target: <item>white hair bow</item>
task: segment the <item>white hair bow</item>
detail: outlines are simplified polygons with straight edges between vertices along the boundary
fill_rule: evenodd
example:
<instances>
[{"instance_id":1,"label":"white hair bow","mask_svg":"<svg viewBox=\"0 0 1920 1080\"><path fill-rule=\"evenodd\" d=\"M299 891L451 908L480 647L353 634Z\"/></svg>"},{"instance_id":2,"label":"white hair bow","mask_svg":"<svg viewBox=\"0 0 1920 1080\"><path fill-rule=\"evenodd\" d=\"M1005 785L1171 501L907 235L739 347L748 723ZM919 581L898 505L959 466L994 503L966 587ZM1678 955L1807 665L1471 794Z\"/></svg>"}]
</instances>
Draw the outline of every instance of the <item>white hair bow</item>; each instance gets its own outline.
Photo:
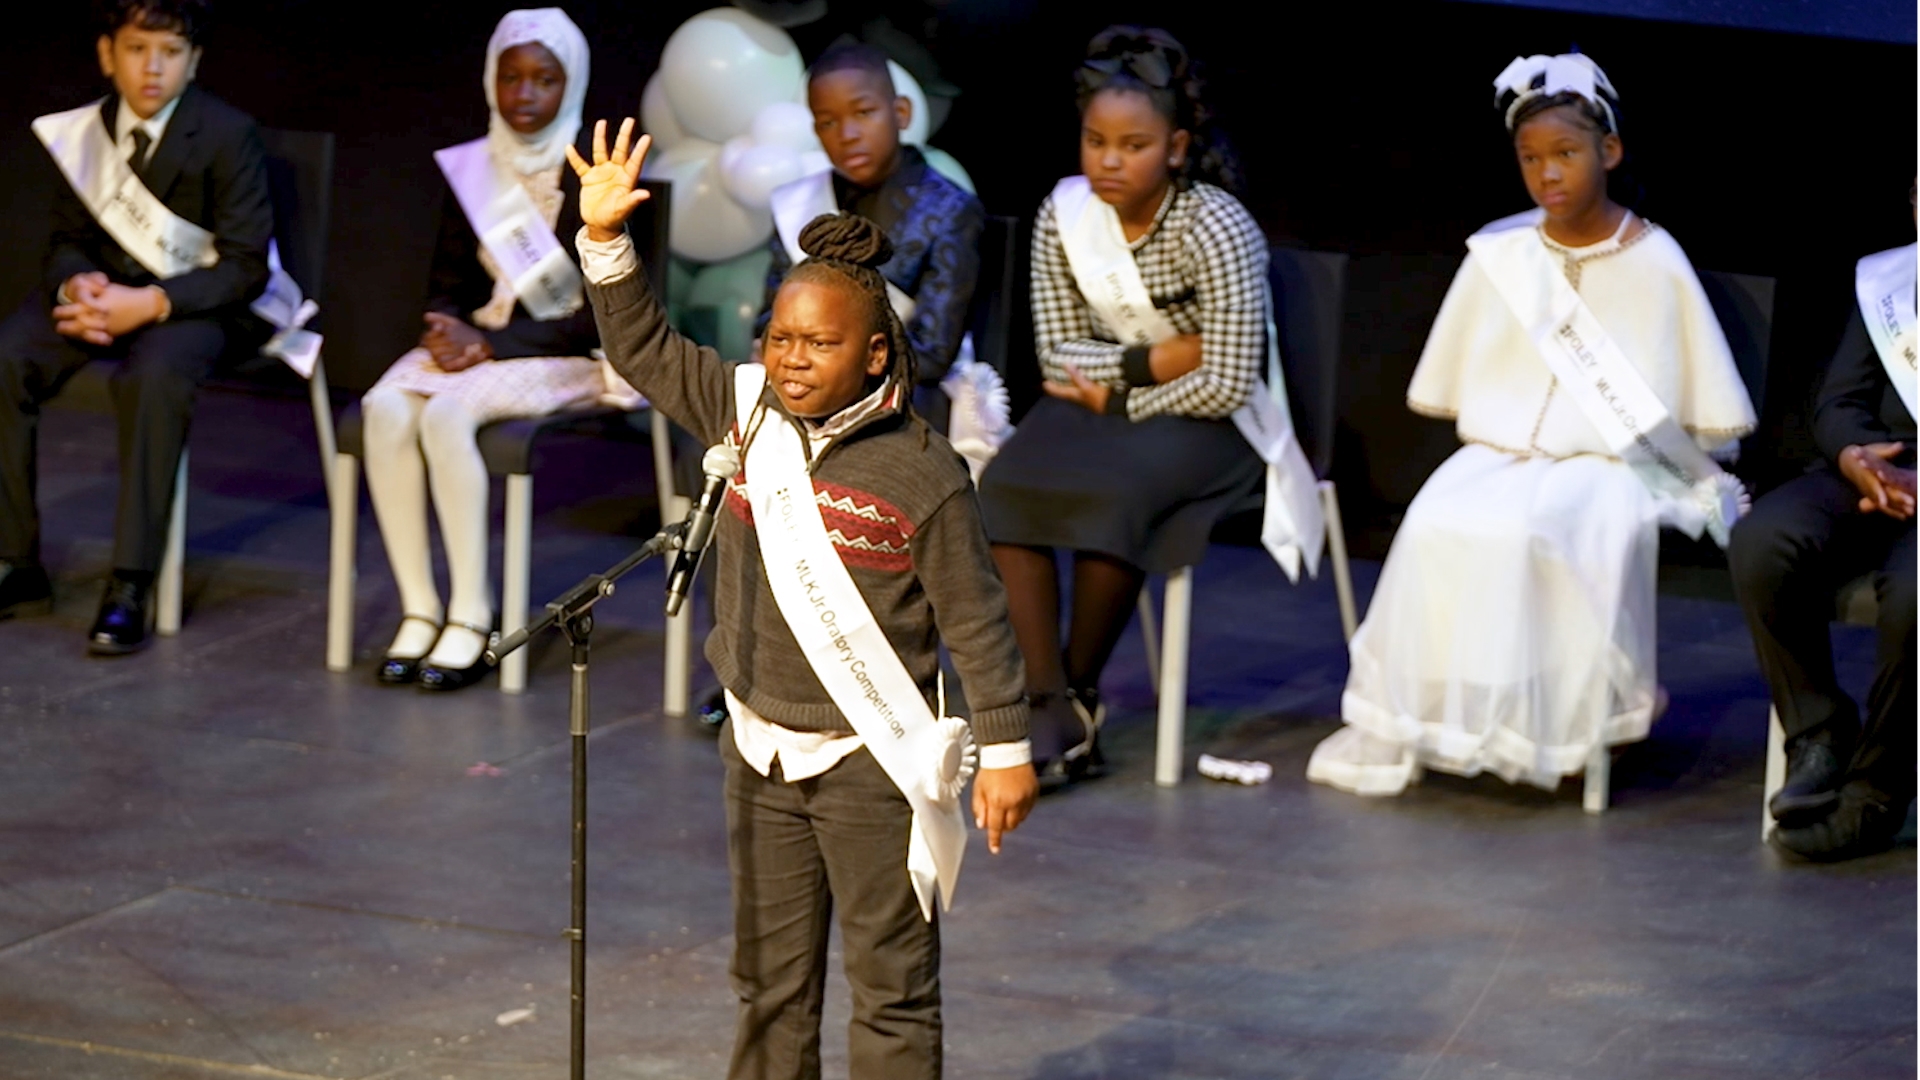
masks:
<instances>
[{"instance_id":1,"label":"white hair bow","mask_svg":"<svg viewBox=\"0 0 1920 1080\"><path fill-rule=\"evenodd\" d=\"M1497 108L1504 103L1506 127L1511 131L1515 114L1521 105L1534 97L1572 92L1594 103L1605 114L1609 131L1617 132L1619 124L1610 100L1618 98L1617 92L1604 72L1587 56L1577 53L1550 56L1541 54L1515 58L1494 80ZM1509 94L1514 95L1510 102L1505 100Z\"/></svg>"}]
</instances>

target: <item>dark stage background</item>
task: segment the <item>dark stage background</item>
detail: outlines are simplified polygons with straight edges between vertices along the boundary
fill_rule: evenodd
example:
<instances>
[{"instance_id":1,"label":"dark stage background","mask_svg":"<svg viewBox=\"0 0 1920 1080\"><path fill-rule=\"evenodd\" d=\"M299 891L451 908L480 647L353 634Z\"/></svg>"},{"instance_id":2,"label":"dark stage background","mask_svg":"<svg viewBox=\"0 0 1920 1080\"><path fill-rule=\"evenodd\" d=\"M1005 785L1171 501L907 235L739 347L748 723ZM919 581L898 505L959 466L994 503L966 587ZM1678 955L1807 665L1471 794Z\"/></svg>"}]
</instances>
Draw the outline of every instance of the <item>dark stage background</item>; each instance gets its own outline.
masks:
<instances>
[{"instance_id":1,"label":"dark stage background","mask_svg":"<svg viewBox=\"0 0 1920 1080\"><path fill-rule=\"evenodd\" d=\"M1354 527L1389 529L1426 474L1454 446L1447 426L1411 417L1401 404L1406 380L1466 236L1480 224L1528 205L1491 101L1492 78L1514 54L1582 48L1605 67L1624 95L1623 134L1646 194L1643 211L1673 232L1699 266L1779 278L1772 370L1761 432L1741 468L1765 485L1788 473L1807 450L1804 415L1809 390L1847 315L1853 259L1915 237L1906 194L1916 172L1914 10L1904 3L1846 3L1810 22L1795 4L1635 3L1632 18L1495 3L1325 4L1291 9L1223 3L1067 5L1015 0L835 4L826 21L792 31L809 57L838 32L880 15L926 43L961 95L934 140L972 172L990 212L1029 217L1056 178L1078 167L1070 76L1087 37L1111 21L1165 24L1208 64L1216 107L1246 162L1247 202L1278 242L1353 253L1337 473ZM415 337L441 183L430 151L485 131L479 80L485 40L508 3L226 2L208 41L201 83L271 126L336 132L338 168L323 317L329 367L338 386L364 389ZM59 180L26 128L33 115L71 107L103 91L82 4L37 8L35 30L3 46L14 89L0 104L0 304L15 304L37 274L47 188ZM670 0L645 4L574 1L565 5L595 46L588 116L632 113L671 30L710 3ZM1748 10L1752 25L1799 27L1835 37L1720 25ZM1714 15L1689 24L1642 17L1696 8Z\"/></svg>"}]
</instances>

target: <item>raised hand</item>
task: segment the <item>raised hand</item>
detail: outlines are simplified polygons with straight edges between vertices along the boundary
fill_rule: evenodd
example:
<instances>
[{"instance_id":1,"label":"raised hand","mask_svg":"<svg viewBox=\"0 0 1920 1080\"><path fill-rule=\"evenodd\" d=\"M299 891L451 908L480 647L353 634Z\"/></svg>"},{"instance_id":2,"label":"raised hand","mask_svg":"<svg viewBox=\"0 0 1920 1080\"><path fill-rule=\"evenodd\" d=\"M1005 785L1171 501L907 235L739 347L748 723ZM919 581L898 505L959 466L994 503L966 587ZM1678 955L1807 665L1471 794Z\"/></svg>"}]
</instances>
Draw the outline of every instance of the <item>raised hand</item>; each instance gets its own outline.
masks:
<instances>
[{"instance_id":1,"label":"raised hand","mask_svg":"<svg viewBox=\"0 0 1920 1080\"><path fill-rule=\"evenodd\" d=\"M612 152L608 153L605 120L596 121L593 138L593 162L591 167L571 145L566 148L567 157L580 181L580 213L590 239L597 242L611 241L619 235L632 211L648 198L648 191L635 189L643 162L651 144L650 136L644 135L629 148L635 121L630 117L623 120Z\"/></svg>"}]
</instances>

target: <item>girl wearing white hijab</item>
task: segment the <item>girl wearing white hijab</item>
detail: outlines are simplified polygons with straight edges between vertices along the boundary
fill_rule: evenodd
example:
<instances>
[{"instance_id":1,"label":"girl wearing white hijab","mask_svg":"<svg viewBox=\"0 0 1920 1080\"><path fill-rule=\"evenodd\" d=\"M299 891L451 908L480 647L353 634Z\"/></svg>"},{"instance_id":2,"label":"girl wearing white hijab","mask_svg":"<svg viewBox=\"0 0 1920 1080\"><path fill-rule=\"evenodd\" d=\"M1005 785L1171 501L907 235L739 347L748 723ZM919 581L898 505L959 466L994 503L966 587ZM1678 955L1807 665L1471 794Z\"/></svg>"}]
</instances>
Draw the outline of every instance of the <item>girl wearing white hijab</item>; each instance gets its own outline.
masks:
<instances>
[{"instance_id":1,"label":"girl wearing white hijab","mask_svg":"<svg viewBox=\"0 0 1920 1080\"><path fill-rule=\"evenodd\" d=\"M564 158L580 127L590 61L581 30L558 8L511 11L501 20L488 45L482 83L491 116L486 137L435 154L449 182L420 343L398 360L363 398L367 482L405 614L378 673L379 682L454 690L478 681L489 669L481 655L495 614L488 580L488 474L475 439L480 426L501 419L537 416L594 401L606 387L599 366L587 355L599 345L592 312L583 302L573 238L578 230L577 183ZM451 579L445 606L436 588L430 561L427 512L429 490L438 515Z\"/></svg>"}]
</instances>

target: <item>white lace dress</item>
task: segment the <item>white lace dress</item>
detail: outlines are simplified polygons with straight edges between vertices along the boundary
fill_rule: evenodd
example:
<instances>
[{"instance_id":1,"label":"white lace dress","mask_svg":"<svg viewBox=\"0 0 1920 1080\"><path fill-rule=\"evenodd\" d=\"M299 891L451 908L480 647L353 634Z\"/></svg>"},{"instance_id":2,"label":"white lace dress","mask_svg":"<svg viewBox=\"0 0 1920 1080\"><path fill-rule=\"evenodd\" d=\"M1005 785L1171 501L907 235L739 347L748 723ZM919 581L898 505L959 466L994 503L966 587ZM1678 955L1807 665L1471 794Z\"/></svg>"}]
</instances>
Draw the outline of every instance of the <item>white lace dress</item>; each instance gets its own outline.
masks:
<instances>
[{"instance_id":1,"label":"white lace dress","mask_svg":"<svg viewBox=\"0 0 1920 1080\"><path fill-rule=\"evenodd\" d=\"M1455 420L1463 446L1430 477L1410 506L1388 556L1365 620L1350 645L1351 669L1341 707L1346 726L1319 744L1309 762L1308 779L1366 795L1396 795L1426 767L1469 776L1484 772L1550 789L1583 767L1592 747L1641 740L1651 724L1656 689L1655 576L1664 505L1606 445L1553 376L1481 267L1469 255L1441 308L1407 394L1410 409ZM1686 430L1709 452L1727 446L1754 426L1753 412L1724 336L1684 253L1666 232L1649 224L1643 231L1576 250L1547 243L1588 305Z\"/></svg>"}]
</instances>

